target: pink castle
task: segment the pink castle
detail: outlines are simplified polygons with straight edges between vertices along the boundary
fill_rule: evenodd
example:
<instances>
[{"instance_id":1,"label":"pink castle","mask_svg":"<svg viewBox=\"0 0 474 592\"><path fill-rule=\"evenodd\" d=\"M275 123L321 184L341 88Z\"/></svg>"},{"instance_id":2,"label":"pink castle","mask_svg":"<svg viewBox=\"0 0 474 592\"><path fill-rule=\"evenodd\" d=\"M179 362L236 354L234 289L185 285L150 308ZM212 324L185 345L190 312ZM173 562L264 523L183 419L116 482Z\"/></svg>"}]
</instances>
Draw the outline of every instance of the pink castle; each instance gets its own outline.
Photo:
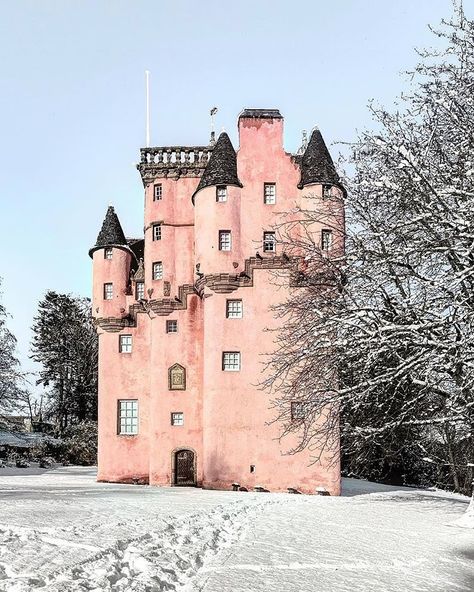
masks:
<instances>
[{"instance_id":1,"label":"pink castle","mask_svg":"<svg viewBox=\"0 0 474 592\"><path fill-rule=\"evenodd\" d=\"M93 261L93 311L99 334L99 429L98 480L103 481L149 483L153 485L193 485L216 489L263 488L272 491L298 490L310 494L322 488L337 496L340 490L340 469L333 452L314 464L314 451L287 455L297 436L293 433L280 440L281 430L271 406L271 395L260 388L264 370L262 355L274 351L275 334L264 329L279 327L271 306L291 297L291 259L283 253L274 230L278 215L295 207L324 208L325 194L342 195L344 191L320 132L315 129L300 156L285 152L283 145L283 118L277 109L245 109L238 118L239 148L236 153L226 132L206 146L142 148L139 169L145 190L144 239L126 239L113 207L109 207L95 246L89 251ZM321 250L331 248L331 229L318 228ZM294 422L301 422L304 411L295 400ZM286 280L280 288L275 285L274 272L279 269Z\"/></svg>"}]
</instances>

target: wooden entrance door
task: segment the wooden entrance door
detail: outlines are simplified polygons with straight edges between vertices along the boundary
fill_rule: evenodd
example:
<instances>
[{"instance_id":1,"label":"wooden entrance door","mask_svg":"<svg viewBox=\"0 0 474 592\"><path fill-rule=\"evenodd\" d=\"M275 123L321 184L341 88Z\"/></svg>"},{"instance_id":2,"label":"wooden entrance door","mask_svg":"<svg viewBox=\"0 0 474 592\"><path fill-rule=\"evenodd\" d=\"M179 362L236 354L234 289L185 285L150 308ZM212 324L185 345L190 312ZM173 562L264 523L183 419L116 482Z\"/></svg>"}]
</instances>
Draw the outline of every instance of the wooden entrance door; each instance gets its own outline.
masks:
<instances>
[{"instance_id":1,"label":"wooden entrance door","mask_svg":"<svg viewBox=\"0 0 474 592\"><path fill-rule=\"evenodd\" d=\"M187 486L191 486L195 485L194 453L192 450L181 450L175 453L175 485Z\"/></svg>"}]
</instances>

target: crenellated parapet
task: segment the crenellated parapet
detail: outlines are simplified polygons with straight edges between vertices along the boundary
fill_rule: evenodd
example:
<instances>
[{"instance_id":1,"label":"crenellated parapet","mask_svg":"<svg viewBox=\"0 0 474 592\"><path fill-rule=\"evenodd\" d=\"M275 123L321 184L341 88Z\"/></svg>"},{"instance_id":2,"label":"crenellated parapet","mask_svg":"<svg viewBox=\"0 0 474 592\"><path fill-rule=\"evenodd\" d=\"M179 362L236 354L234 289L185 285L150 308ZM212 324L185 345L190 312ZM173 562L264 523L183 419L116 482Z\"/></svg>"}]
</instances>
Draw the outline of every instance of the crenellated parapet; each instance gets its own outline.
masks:
<instances>
[{"instance_id":1,"label":"crenellated parapet","mask_svg":"<svg viewBox=\"0 0 474 592\"><path fill-rule=\"evenodd\" d=\"M213 150L215 146L193 146L189 147L175 146L163 147L140 148L140 163L137 164L137 168L140 173L144 187L157 178L201 177L205 170Z\"/></svg>"}]
</instances>

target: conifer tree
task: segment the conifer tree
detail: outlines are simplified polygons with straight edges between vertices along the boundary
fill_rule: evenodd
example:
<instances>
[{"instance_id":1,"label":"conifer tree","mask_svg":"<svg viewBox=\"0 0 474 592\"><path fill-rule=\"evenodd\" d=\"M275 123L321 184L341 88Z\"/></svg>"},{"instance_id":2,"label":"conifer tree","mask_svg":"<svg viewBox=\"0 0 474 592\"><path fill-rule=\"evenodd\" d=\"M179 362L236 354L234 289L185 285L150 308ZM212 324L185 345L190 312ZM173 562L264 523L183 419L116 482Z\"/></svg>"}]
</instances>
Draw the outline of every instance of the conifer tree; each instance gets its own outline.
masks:
<instances>
[{"instance_id":1,"label":"conifer tree","mask_svg":"<svg viewBox=\"0 0 474 592\"><path fill-rule=\"evenodd\" d=\"M31 358L42 365L37 383L47 388L47 402L45 413L57 423L60 433L69 425L88 420L95 420L97 413L97 363L98 341L96 332L92 322L89 299L48 291L38 307L38 313L34 320Z\"/></svg>"},{"instance_id":2,"label":"conifer tree","mask_svg":"<svg viewBox=\"0 0 474 592\"><path fill-rule=\"evenodd\" d=\"M20 369L20 365L15 353L16 345L16 338L8 328L6 323L8 315L4 306L0 303L0 415L6 415L19 410L22 406L26 393L24 376Z\"/></svg>"}]
</instances>

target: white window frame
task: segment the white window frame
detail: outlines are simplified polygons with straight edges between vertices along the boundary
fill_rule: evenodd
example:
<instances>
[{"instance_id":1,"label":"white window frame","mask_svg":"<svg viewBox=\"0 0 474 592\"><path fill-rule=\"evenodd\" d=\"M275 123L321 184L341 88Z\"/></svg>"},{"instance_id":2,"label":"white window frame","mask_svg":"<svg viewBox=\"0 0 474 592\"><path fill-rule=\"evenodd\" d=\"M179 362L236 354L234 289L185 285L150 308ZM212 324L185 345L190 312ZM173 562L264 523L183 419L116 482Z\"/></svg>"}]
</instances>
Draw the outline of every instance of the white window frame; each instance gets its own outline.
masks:
<instances>
[{"instance_id":1,"label":"white window frame","mask_svg":"<svg viewBox=\"0 0 474 592\"><path fill-rule=\"evenodd\" d=\"M184 412L171 412L171 425L174 426L184 426Z\"/></svg>"},{"instance_id":2,"label":"white window frame","mask_svg":"<svg viewBox=\"0 0 474 592\"><path fill-rule=\"evenodd\" d=\"M237 372L241 370L241 356L240 352L234 351L224 351L222 354L222 371Z\"/></svg>"},{"instance_id":3,"label":"white window frame","mask_svg":"<svg viewBox=\"0 0 474 592\"><path fill-rule=\"evenodd\" d=\"M163 265L162 261L157 261L152 263L152 279L155 280L162 280L163 278Z\"/></svg>"},{"instance_id":4,"label":"white window frame","mask_svg":"<svg viewBox=\"0 0 474 592\"><path fill-rule=\"evenodd\" d=\"M263 252L268 253L276 253L276 239L275 232L269 231L265 231L263 234Z\"/></svg>"},{"instance_id":5,"label":"white window frame","mask_svg":"<svg viewBox=\"0 0 474 592\"><path fill-rule=\"evenodd\" d=\"M168 319L170 320L166 320L166 333L178 333L178 321L175 319Z\"/></svg>"},{"instance_id":6,"label":"white window frame","mask_svg":"<svg viewBox=\"0 0 474 592\"><path fill-rule=\"evenodd\" d=\"M119 399L117 409L117 427L118 435L138 435L138 423L139 419L138 414L138 399Z\"/></svg>"},{"instance_id":7,"label":"white window frame","mask_svg":"<svg viewBox=\"0 0 474 592\"><path fill-rule=\"evenodd\" d=\"M291 421L300 421L306 419L307 413L306 411L307 407L306 403L302 401L292 401L290 406L291 416Z\"/></svg>"},{"instance_id":8,"label":"white window frame","mask_svg":"<svg viewBox=\"0 0 474 592\"><path fill-rule=\"evenodd\" d=\"M103 294L104 300L113 300L113 283L109 282L103 284Z\"/></svg>"},{"instance_id":9,"label":"white window frame","mask_svg":"<svg viewBox=\"0 0 474 592\"><path fill-rule=\"evenodd\" d=\"M219 230L219 250L222 251L227 251L227 252L231 251L232 245L232 240L231 231L229 230Z\"/></svg>"},{"instance_id":10,"label":"white window frame","mask_svg":"<svg viewBox=\"0 0 474 592\"><path fill-rule=\"evenodd\" d=\"M111 247L106 247L104 250L104 259L109 260L111 260L113 257L113 248Z\"/></svg>"},{"instance_id":11,"label":"white window frame","mask_svg":"<svg viewBox=\"0 0 474 592\"><path fill-rule=\"evenodd\" d=\"M163 196L163 191L162 184L160 183L158 184L154 184L153 189L153 201L161 201Z\"/></svg>"},{"instance_id":12,"label":"white window frame","mask_svg":"<svg viewBox=\"0 0 474 592\"><path fill-rule=\"evenodd\" d=\"M119 352L122 353L132 353L132 347L133 339L131 334L123 334L119 335Z\"/></svg>"},{"instance_id":13,"label":"white window frame","mask_svg":"<svg viewBox=\"0 0 474 592\"><path fill-rule=\"evenodd\" d=\"M330 199L332 196L332 185L328 184L323 184L322 189L322 195L323 199Z\"/></svg>"},{"instance_id":14,"label":"white window frame","mask_svg":"<svg viewBox=\"0 0 474 592\"><path fill-rule=\"evenodd\" d=\"M276 184L274 183L264 183L264 204L268 205L272 205L276 204Z\"/></svg>"},{"instance_id":15,"label":"white window frame","mask_svg":"<svg viewBox=\"0 0 474 592\"><path fill-rule=\"evenodd\" d=\"M140 300L145 298L145 283L142 281L137 281L135 284L135 298L136 300Z\"/></svg>"},{"instance_id":16,"label":"white window frame","mask_svg":"<svg viewBox=\"0 0 474 592\"><path fill-rule=\"evenodd\" d=\"M331 249L333 241L333 235L332 230L328 229L322 229L321 232L321 250L324 251L328 251Z\"/></svg>"},{"instance_id":17,"label":"white window frame","mask_svg":"<svg viewBox=\"0 0 474 592\"><path fill-rule=\"evenodd\" d=\"M236 319L243 318L243 304L241 299L227 299L226 302L226 318L232 319Z\"/></svg>"},{"instance_id":18,"label":"white window frame","mask_svg":"<svg viewBox=\"0 0 474 592\"><path fill-rule=\"evenodd\" d=\"M162 239L162 223L152 224L153 241L157 241Z\"/></svg>"},{"instance_id":19,"label":"white window frame","mask_svg":"<svg viewBox=\"0 0 474 592\"><path fill-rule=\"evenodd\" d=\"M217 186L216 189L216 202L221 203L227 202L227 186Z\"/></svg>"}]
</instances>

